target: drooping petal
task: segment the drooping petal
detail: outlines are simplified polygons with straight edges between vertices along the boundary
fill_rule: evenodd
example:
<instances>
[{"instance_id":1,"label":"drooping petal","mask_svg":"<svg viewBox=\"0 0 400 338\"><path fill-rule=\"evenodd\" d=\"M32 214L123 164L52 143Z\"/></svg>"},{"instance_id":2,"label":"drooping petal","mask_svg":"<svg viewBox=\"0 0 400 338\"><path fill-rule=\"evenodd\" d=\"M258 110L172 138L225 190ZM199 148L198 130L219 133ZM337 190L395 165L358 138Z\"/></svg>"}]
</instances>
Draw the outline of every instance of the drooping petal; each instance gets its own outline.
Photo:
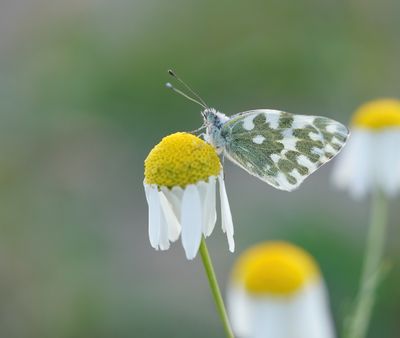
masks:
<instances>
[{"instance_id":1,"label":"drooping petal","mask_svg":"<svg viewBox=\"0 0 400 338\"><path fill-rule=\"evenodd\" d=\"M370 131L360 130L355 130L352 134L346 146L338 157L335 166L333 174L333 182L340 188L348 188L354 197L360 197L364 196L374 183L375 177L373 168L374 136Z\"/></svg>"},{"instance_id":2,"label":"drooping petal","mask_svg":"<svg viewBox=\"0 0 400 338\"><path fill-rule=\"evenodd\" d=\"M145 192L145 195L147 203L149 204L149 197L150 185L149 185L144 182L143 183L144 188Z\"/></svg>"},{"instance_id":3,"label":"drooping petal","mask_svg":"<svg viewBox=\"0 0 400 338\"><path fill-rule=\"evenodd\" d=\"M171 189L164 187L162 190L165 196L170 203L173 211L175 215L179 222L180 222L181 212L181 207L183 194L184 190L180 187L179 186L175 186Z\"/></svg>"},{"instance_id":4,"label":"drooping petal","mask_svg":"<svg viewBox=\"0 0 400 338\"><path fill-rule=\"evenodd\" d=\"M228 294L228 303L234 331L238 336L243 337L266 338L264 337L279 338L298 338L302 337L313 338L335 338L335 333L331 317L329 311L329 306L325 291L322 284L318 282L313 282L302 289L291 295L281 296L266 294L249 294L243 288L241 293L239 287L234 288L230 292L234 291L237 293Z\"/></svg>"},{"instance_id":5,"label":"drooping petal","mask_svg":"<svg viewBox=\"0 0 400 338\"><path fill-rule=\"evenodd\" d=\"M294 337L321 338L332 338L336 337L332 320L329 309L329 305L326 288L323 282L315 282L308 285L293 298L291 307L292 317L292 324L296 329Z\"/></svg>"},{"instance_id":6,"label":"drooping petal","mask_svg":"<svg viewBox=\"0 0 400 338\"><path fill-rule=\"evenodd\" d=\"M229 285L227 292L227 304L229 315L233 330L237 336L242 337L250 337L252 332L251 329L251 325L249 303L249 297L244 288L238 285Z\"/></svg>"},{"instance_id":7,"label":"drooping petal","mask_svg":"<svg viewBox=\"0 0 400 338\"><path fill-rule=\"evenodd\" d=\"M205 207L208 187L208 183L204 181L201 181L196 183L196 187L197 187L202 207L202 221L203 219L202 226L202 232L204 233L206 229L206 211Z\"/></svg>"},{"instance_id":8,"label":"drooping petal","mask_svg":"<svg viewBox=\"0 0 400 338\"><path fill-rule=\"evenodd\" d=\"M396 151L394 155L394 156L396 159L394 165L393 171L397 176L397 180L395 180L396 192L397 194L400 190L400 151ZM397 130L395 142L396 145L400 145L400 130ZM398 149L398 146L395 148Z\"/></svg>"},{"instance_id":9,"label":"drooping petal","mask_svg":"<svg viewBox=\"0 0 400 338\"><path fill-rule=\"evenodd\" d=\"M305 337L310 338L306 335L297 335L296 332L297 327L292 324L293 316L291 309L291 304L286 300L272 297L265 295L267 296L255 297L251 297L249 301L249 318L251 330L251 337L258 338L272 337L275 338L296 338Z\"/></svg>"},{"instance_id":10,"label":"drooping petal","mask_svg":"<svg viewBox=\"0 0 400 338\"><path fill-rule=\"evenodd\" d=\"M168 250L170 246L170 243L168 237L168 224L161 206L161 202L160 204L161 212L160 232L159 247L162 250ZM159 192L159 196L161 199L161 192Z\"/></svg>"},{"instance_id":11,"label":"drooping petal","mask_svg":"<svg viewBox=\"0 0 400 338\"><path fill-rule=\"evenodd\" d=\"M162 210L167 224L168 230L168 238L171 242L176 241L179 237L181 230L181 226L177 217L172 208L172 206L170 202L166 196L171 196L165 192L169 189L165 187L161 187L162 192L160 194L160 201Z\"/></svg>"},{"instance_id":12,"label":"drooping petal","mask_svg":"<svg viewBox=\"0 0 400 338\"><path fill-rule=\"evenodd\" d=\"M374 136L366 132L358 137L357 152L355 157L358 161L355 164L352 170L353 174L353 180L350 184L350 191L354 197L361 197L370 191L372 187L376 184L375 177L373 162L374 162Z\"/></svg>"},{"instance_id":13,"label":"drooping petal","mask_svg":"<svg viewBox=\"0 0 400 338\"><path fill-rule=\"evenodd\" d=\"M216 210L216 177L211 176L207 185L207 190L205 199L204 204L204 221L203 234L207 237L211 235L215 226L217 217Z\"/></svg>"},{"instance_id":14,"label":"drooping petal","mask_svg":"<svg viewBox=\"0 0 400 338\"><path fill-rule=\"evenodd\" d=\"M394 196L398 191L400 187L400 153L399 149L400 145L400 130L396 128L391 130L382 131L377 137L376 148L376 160L374 161L375 165L376 177L379 185L388 196Z\"/></svg>"},{"instance_id":15,"label":"drooping petal","mask_svg":"<svg viewBox=\"0 0 400 338\"><path fill-rule=\"evenodd\" d=\"M194 185L189 185L185 188L182 200L181 213L182 235L181 233L182 240L182 244L184 248L186 255L187 259L191 260L195 257L198 251L201 239L202 233L203 213L202 206L199 193L197 187Z\"/></svg>"},{"instance_id":16,"label":"drooping petal","mask_svg":"<svg viewBox=\"0 0 400 338\"><path fill-rule=\"evenodd\" d=\"M234 231L232 217L228 199L226 192L223 175L222 171L218 178L219 182L221 205L222 230L226 233L230 251L233 252L235 247L233 235L234 235Z\"/></svg>"},{"instance_id":17,"label":"drooping petal","mask_svg":"<svg viewBox=\"0 0 400 338\"><path fill-rule=\"evenodd\" d=\"M149 210L149 237L151 245L154 249L158 250L159 246L160 237L161 221L161 208L160 204L158 188L155 186L148 186L144 188L147 189L147 193Z\"/></svg>"}]
</instances>

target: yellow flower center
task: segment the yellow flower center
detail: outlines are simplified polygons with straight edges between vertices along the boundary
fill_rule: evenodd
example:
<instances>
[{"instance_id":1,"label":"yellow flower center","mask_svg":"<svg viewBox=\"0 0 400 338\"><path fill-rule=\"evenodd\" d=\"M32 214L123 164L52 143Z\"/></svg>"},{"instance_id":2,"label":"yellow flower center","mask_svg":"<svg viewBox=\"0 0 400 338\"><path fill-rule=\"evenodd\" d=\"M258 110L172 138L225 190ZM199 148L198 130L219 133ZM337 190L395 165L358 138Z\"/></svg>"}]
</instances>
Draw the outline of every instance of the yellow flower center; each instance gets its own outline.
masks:
<instances>
[{"instance_id":1,"label":"yellow flower center","mask_svg":"<svg viewBox=\"0 0 400 338\"><path fill-rule=\"evenodd\" d=\"M209 144L197 137L191 134L179 132L163 138L161 142L152 149L145 161L145 183L168 187L179 186L183 187L202 181L207 181L210 176L217 176L221 170L221 164L215 149Z\"/></svg>"},{"instance_id":2,"label":"yellow flower center","mask_svg":"<svg viewBox=\"0 0 400 338\"><path fill-rule=\"evenodd\" d=\"M389 127L400 127L400 101L393 99L381 99L379 100L371 101L361 106L355 113L352 120L352 124L356 127L362 128L375 129L373 130L381 129Z\"/></svg>"},{"instance_id":3,"label":"yellow flower center","mask_svg":"<svg viewBox=\"0 0 400 338\"><path fill-rule=\"evenodd\" d=\"M234 282L242 284L249 293L254 294L290 295L298 290L308 282L320 277L319 269L314 259L304 250L289 243L276 241L277 242L267 242L254 246L246 251L241 255L236 264L233 271L233 278Z\"/></svg>"}]
</instances>

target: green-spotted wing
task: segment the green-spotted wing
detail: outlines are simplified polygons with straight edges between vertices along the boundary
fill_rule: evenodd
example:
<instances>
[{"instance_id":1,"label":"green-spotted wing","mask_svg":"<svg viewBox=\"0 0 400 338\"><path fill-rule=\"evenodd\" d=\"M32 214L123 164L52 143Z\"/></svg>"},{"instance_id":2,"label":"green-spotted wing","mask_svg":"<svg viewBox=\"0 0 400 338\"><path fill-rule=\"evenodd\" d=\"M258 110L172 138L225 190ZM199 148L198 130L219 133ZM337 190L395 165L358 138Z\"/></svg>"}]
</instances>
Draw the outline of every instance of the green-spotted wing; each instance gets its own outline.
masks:
<instances>
[{"instance_id":1,"label":"green-spotted wing","mask_svg":"<svg viewBox=\"0 0 400 338\"><path fill-rule=\"evenodd\" d=\"M222 124L219 135L225 140L224 145L225 154L228 158L251 174L268 183L278 189L289 191L293 190L301 184L305 178L331 159L339 152L344 145L349 134L348 129L340 123L325 117L301 115L297 115L275 110L260 109L245 112L234 115Z\"/></svg>"}]
</instances>

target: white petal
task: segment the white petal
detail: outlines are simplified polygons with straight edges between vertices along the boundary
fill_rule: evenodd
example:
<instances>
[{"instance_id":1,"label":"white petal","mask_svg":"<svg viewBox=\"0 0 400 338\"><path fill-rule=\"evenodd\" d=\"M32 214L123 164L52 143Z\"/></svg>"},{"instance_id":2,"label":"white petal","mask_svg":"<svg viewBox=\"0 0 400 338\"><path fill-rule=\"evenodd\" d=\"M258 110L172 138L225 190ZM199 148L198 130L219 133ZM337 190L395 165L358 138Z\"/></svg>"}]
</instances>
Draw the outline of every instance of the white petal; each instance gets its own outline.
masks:
<instances>
[{"instance_id":1,"label":"white petal","mask_svg":"<svg viewBox=\"0 0 400 338\"><path fill-rule=\"evenodd\" d=\"M167 199L165 191L169 189L165 187L162 187L162 193L160 193L160 197L161 207L167 224L168 230L168 239L172 241L176 241L179 237L181 230L181 226L177 217L174 212L171 204L169 200Z\"/></svg>"},{"instance_id":2,"label":"white petal","mask_svg":"<svg viewBox=\"0 0 400 338\"><path fill-rule=\"evenodd\" d=\"M259 297L254 296L250 298L248 307L249 309L249 324L251 332L250 337L255 338L310 338L301 334L298 335L291 331L298 329L292 323L291 304L287 302L285 298L262 296Z\"/></svg>"},{"instance_id":3,"label":"white petal","mask_svg":"<svg viewBox=\"0 0 400 338\"><path fill-rule=\"evenodd\" d=\"M165 187L161 188L165 196L170 203L172 207L172 209L177 219L180 220L182 199L184 190L180 187L176 186L171 189L169 189Z\"/></svg>"},{"instance_id":4,"label":"white petal","mask_svg":"<svg viewBox=\"0 0 400 338\"><path fill-rule=\"evenodd\" d=\"M396 194L399 193L400 189L400 151L398 151L398 150L400 146L400 130L397 130L396 138L395 143L397 145L395 154L391 154L396 158L393 169L393 173L395 174L397 179L395 180Z\"/></svg>"},{"instance_id":5,"label":"white petal","mask_svg":"<svg viewBox=\"0 0 400 338\"><path fill-rule=\"evenodd\" d=\"M204 181L199 181L201 182L196 183L196 185L199 195L202 207L202 221L203 219L202 226L202 231L204 234L206 227L206 223L205 204L207 196L208 184L208 183Z\"/></svg>"},{"instance_id":6,"label":"white petal","mask_svg":"<svg viewBox=\"0 0 400 338\"><path fill-rule=\"evenodd\" d=\"M237 336L242 337L251 337L251 324L249 316L250 314L249 303L249 298L244 288L239 285L230 285L227 290L227 305L230 321L234 332Z\"/></svg>"},{"instance_id":7,"label":"white petal","mask_svg":"<svg viewBox=\"0 0 400 338\"><path fill-rule=\"evenodd\" d=\"M203 232L206 237L210 236L215 226L217 217L216 210L216 177L213 176L209 177L209 182L207 186L207 192L206 197L204 203L204 225Z\"/></svg>"},{"instance_id":8,"label":"white petal","mask_svg":"<svg viewBox=\"0 0 400 338\"><path fill-rule=\"evenodd\" d=\"M374 150L374 134L369 131L356 129L353 132L347 144L339 155L336 161L333 173L333 182L340 188L348 188L354 197L362 197L370 190L374 183L374 177L373 162L375 159L373 158Z\"/></svg>"},{"instance_id":9,"label":"white petal","mask_svg":"<svg viewBox=\"0 0 400 338\"><path fill-rule=\"evenodd\" d=\"M196 255L198 251L202 235L202 224L203 222L202 217L203 213L199 193L195 185L188 185L185 189L183 194L182 203L181 213L182 235L182 243L185 250L186 256L189 260L193 259Z\"/></svg>"},{"instance_id":10,"label":"white petal","mask_svg":"<svg viewBox=\"0 0 400 338\"><path fill-rule=\"evenodd\" d=\"M149 189L150 191L151 186L143 182L144 187L145 191L145 194L147 203L149 203L149 197L148 199L149 193Z\"/></svg>"},{"instance_id":11,"label":"white petal","mask_svg":"<svg viewBox=\"0 0 400 338\"><path fill-rule=\"evenodd\" d=\"M218 178L219 182L221 204L221 208L222 228L225 233L226 231L230 251L233 252L235 247L234 240L233 236L234 232L232 217L228 199L226 192L223 175L222 171Z\"/></svg>"},{"instance_id":12,"label":"white petal","mask_svg":"<svg viewBox=\"0 0 400 338\"><path fill-rule=\"evenodd\" d=\"M159 196L158 188L155 186L150 186L147 193L148 197L149 213L149 237L152 247L158 250L160 236L161 220L161 210Z\"/></svg>"},{"instance_id":13,"label":"white petal","mask_svg":"<svg viewBox=\"0 0 400 338\"><path fill-rule=\"evenodd\" d=\"M160 233L159 246L161 250L168 250L170 246L170 243L168 237L168 226L166 218L164 212L163 213L161 202L162 192L159 192L160 204L161 214L160 221L161 219L160 226Z\"/></svg>"},{"instance_id":14,"label":"white petal","mask_svg":"<svg viewBox=\"0 0 400 338\"><path fill-rule=\"evenodd\" d=\"M292 306L292 314L293 312L292 324L296 329L296 337L319 338L334 338L335 334L331 316L330 314L327 293L324 284L322 282L315 282L308 285L293 299Z\"/></svg>"},{"instance_id":15,"label":"white petal","mask_svg":"<svg viewBox=\"0 0 400 338\"><path fill-rule=\"evenodd\" d=\"M400 153L399 149L400 145L400 130L396 129L381 131L377 137L376 148L377 152L375 161L376 179L379 185L385 192L388 196L394 196L398 191L400 187Z\"/></svg>"},{"instance_id":16,"label":"white petal","mask_svg":"<svg viewBox=\"0 0 400 338\"><path fill-rule=\"evenodd\" d=\"M245 337L264 338L268 337L275 338L334 338L335 334L325 290L321 281L311 282L293 295L283 296L273 295L247 295L246 304L246 316L247 320L245 328L250 333Z\"/></svg>"}]
</instances>

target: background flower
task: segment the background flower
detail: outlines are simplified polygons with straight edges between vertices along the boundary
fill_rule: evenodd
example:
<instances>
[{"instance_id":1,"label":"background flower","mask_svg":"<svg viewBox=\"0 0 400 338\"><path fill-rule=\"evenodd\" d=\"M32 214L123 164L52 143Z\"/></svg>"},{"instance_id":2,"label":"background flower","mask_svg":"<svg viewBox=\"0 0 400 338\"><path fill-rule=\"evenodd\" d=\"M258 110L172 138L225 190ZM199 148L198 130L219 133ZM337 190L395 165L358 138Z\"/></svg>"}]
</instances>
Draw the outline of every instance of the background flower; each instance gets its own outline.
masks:
<instances>
[{"instance_id":1,"label":"background flower","mask_svg":"<svg viewBox=\"0 0 400 338\"><path fill-rule=\"evenodd\" d=\"M326 290L318 267L314 259L302 249L289 243L283 242L265 242L250 248L239 257L233 269L232 277L228 291L228 307L234 330L239 337L252 338L329 338L335 337L329 311Z\"/></svg>"},{"instance_id":2,"label":"background flower","mask_svg":"<svg viewBox=\"0 0 400 338\"><path fill-rule=\"evenodd\" d=\"M393 196L400 191L400 101L393 99L381 99L366 103L359 108L354 114L352 120L352 134L343 152L337 159L333 178L335 183L340 187L349 189L353 196L359 197L376 188L381 189L389 196Z\"/></svg>"},{"instance_id":3,"label":"background flower","mask_svg":"<svg viewBox=\"0 0 400 338\"><path fill-rule=\"evenodd\" d=\"M392 197L397 194L400 188L400 101L393 99L380 99L363 104L354 114L352 119L353 129L353 134L342 156L338 160L334 173L334 182L340 187L349 189L351 194L356 197L364 196L368 192L372 192L369 225L367 229L367 237L364 258L358 291L354 298L353 305L347 315L343 332L343 338L363 338L367 335L377 295L378 287L387 269L383 261L386 252L388 209L388 197Z\"/></svg>"}]
</instances>

